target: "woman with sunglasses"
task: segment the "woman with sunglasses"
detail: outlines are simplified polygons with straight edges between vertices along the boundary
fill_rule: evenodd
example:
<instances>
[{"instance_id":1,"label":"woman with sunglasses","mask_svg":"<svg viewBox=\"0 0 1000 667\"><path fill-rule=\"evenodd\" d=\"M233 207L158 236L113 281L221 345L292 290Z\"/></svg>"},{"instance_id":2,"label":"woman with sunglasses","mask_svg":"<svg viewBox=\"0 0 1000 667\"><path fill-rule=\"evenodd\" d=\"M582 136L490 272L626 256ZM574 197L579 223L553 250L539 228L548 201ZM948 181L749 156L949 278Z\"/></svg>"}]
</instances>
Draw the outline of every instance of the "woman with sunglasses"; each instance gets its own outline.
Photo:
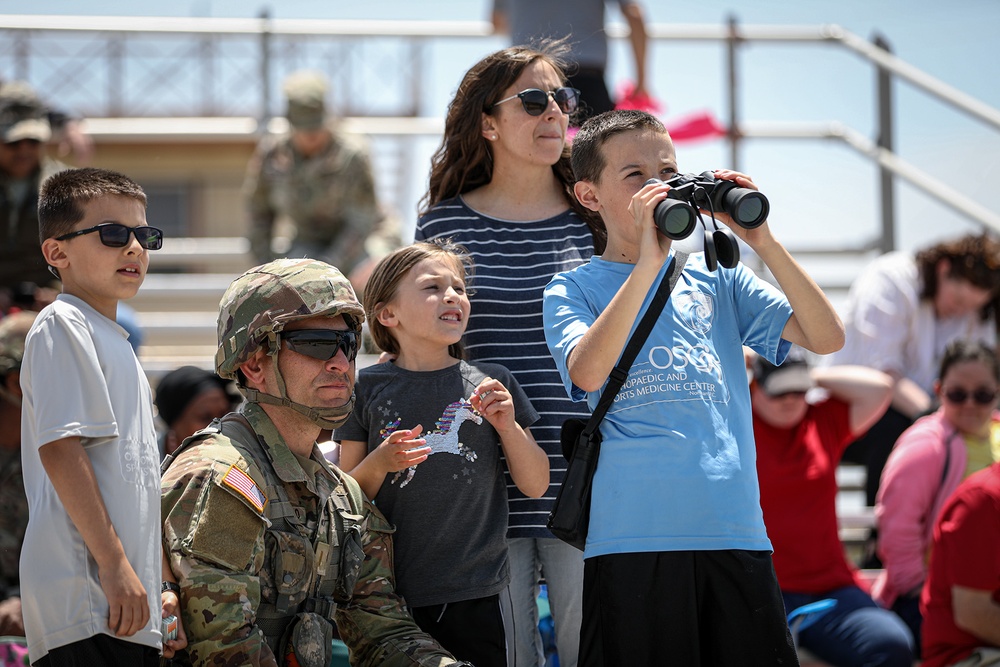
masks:
<instances>
[{"instance_id":1,"label":"woman with sunglasses","mask_svg":"<svg viewBox=\"0 0 1000 667\"><path fill-rule=\"evenodd\" d=\"M875 508L879 531L878 551L885 568L873 585L872 595L880 604L897 612L909 625L919 648L921 617L919 607L920 592L925 578L933 527L945 501L965 477L1000 460L1000 414L997 410L997 398L1000 385L1000 362L993 348L978 342L958 340L947 346L934 388L940 407L932 413L918 420L900 436L885 466Z\"/></svg>"},{"instance_id":2,"label":"woman with sunglasses","mask_svg":"<svg viewBox=\"0 0 1000 667\"><path fill-rule=\"evenodd\" d=\"M560 452L559 431L564 419L585 414L586 405L569 401L545 343L542 322L542 290L554 274L584 264L594 252L602 252L606 238L603 225L575 201L566 135L569 119L580 103L578 91L567 86L560 58L566 51L564 44L548 42L538 48L514 47L495 52L474 65L465 75L448 109L443 142L433 157L428 189L415 237L419 240L447 237L469 249L477 268L471 316L464 341L471 360L499 363L510 369L541 417L531 428L538 444L548 453L552 485L540 499L530 499L511 488L509 541L517 665L532 667L544 663L536 602L540 570L545 577L556 630L560 666L575 667L582 607L583 554L553 537L544 525L567 466Z\"/></svg>"}]
</instances>

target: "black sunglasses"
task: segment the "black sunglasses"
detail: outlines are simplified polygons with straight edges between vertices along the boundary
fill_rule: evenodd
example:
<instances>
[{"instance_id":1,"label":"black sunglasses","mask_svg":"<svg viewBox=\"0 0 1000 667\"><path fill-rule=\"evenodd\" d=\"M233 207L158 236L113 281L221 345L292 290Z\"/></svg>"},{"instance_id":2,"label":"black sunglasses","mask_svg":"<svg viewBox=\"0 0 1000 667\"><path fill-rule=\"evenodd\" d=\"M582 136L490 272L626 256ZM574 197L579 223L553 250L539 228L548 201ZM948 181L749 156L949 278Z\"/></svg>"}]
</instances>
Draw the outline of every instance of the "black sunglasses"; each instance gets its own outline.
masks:
<instances>
[{"instance_id":1,"label":"black sunglasses","mask_svg":"<svg viewBox=\"0 0 1000 667\"><path fill-rule=\"evenodd\" d=\"M993 402L997 396L997 390L991 391L981 388L971 392L961 388L946 390L943 395L948 402L956 404L963 404L971 397L974 402L979 405L987 405Z\"/></svg>"},{"instance_id":2,"label":"black sunglasses","mask_svg":"<svg viewBox=\"0 0 1000 667\"><path fill-rule=\"evenodd\" d=\"M56 237L57 242L98 231L101 243L106 246L117 248L126 246L129 242L129 237L133 234L141 247L147 250L158 250L162 248L163 233L160 229L148 226L131 227L117 223L105 223L97 226Z\"/></svg>"},{"instance_id":3,"label":"black sunglasses","mask_svg":"<svg viewBox=\"0 0 1000 667\"><path fill-rule=\"evenodd\" d=\"M578 109L580 91L574 88L566 87L561 87L551 91L545 91L538 89L527 89L515 95L496 102L491 109L505 102L518 98L520 99L525 112L532 116L541 116L548 106L550 97L555 101L559 109L566 115L571 114Z\"/></svg>"},{"instance_id":4,"label":"black sunglasses","mask_svg":"<svg viewBox=\"0 0 1000 667\"><path fill-rule=\"evenodd\" d=\"M304 329L281 333L281 339L286 342L291 350L318 360L326 361L335 357L338 351L342 351L349 362L355 360L359 347L359 338L357 332L349 330Z\"/></svg>"}]
</instances>

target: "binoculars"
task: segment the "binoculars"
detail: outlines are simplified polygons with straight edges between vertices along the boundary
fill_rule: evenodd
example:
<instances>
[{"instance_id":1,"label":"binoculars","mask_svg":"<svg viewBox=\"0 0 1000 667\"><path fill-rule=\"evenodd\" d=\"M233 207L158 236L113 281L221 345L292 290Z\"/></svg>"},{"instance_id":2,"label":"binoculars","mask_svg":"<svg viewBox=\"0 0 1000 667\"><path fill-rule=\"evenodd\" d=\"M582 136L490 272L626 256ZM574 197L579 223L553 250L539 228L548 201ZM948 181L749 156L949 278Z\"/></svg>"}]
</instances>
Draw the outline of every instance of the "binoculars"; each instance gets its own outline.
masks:
<instances>
[{"instance_id":1,"label":"binoculars","mask_svg":"<svg viewBox=\"0 0 1000 667\"><path fill-rule=\"evenodd\" d=\"M765 222L769 213L769 202L763 194L753 189L739 187L732 181L717 179L710 170L698 174L679 174L663 182L671 187L666 199L658 204L654 210L654 222L658 230L667 237L677 241L686 238L693 232L700 215L698 209L706 209L713 213L724 212L739 225L748 229L756 228ZM728 228L715 225L715 232L705 231L705 257L709 270L714 270L719 263L726 268L733 268L739 262L739 247L736 239ZM661 183L656 178L646 182Z\"/></svg>"}]
</instances>

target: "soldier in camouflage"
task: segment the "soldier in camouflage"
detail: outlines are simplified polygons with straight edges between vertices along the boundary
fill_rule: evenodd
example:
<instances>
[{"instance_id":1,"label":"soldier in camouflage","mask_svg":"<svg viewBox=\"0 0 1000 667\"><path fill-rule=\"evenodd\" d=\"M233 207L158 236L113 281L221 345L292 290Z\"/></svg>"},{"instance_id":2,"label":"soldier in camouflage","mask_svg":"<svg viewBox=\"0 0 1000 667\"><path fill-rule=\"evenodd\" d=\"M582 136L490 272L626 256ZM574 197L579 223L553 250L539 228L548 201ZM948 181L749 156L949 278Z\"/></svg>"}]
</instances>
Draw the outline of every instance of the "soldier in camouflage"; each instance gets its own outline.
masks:
<instances>
[{"instance_id":1,"label":"soldier in camouflage","mask_svg":"<svg viewBox=\"0 0 1000 667\"><path fill-rule=\"evenodd\" d=\"M280 218L295 229L290 248L280 254L289 257L311 257L341 267L356 286L361 287L355 276L366 275L374 261L396 248L400 242L397 219L382 214L377 203L370 162L366 147L359 138L334 130L325 113L326 80L319 73L304 71L290 75L284 85L290 133L282 135L267 135L262 139L248 168L244 189L249 204L251 248L259 262L266 262L276 257L271 247L276 223Z\"/></svg>"},{"instance_id":2,"label":"soldier in camouflage","mask_svg":"<svg viewBox=\"0 0 1000 667\"><path fill-rule=\"evenodd\" d=\"M40 184L49 176L68 167L64 164L44 156L45 143L51 138L51 130L44 106L31 88L22 82L9 82L0 87L0 314L7 310L16 296L27 296L27 304L39 308L29 296L16 294L21 283L33 283L39 287L47 286L56 279L49 272L40 248L37 208Z\"/></svg>"},{"instance_id":3,"label":"soldier in camouflage","mask_svg":"<svg viewBox=\"0 0 1000 667\"><path fill-rule=\"evenodd\" d=\"M327 462L315 443L321 429L338 427L353 410L354 358L364 314L349 282L332 266L309 259L283 259L250 270L231 283L220 304L216 369L220 376L236 380L247 399L245 406L188 439L163 465L162 498L165 549L173 578L177 579L188 649L175 658L175 664L327 667L331 658L331 638L336 630L349 648L351 665L462 665L415 625L393 585L391 526L362 494L356 482Z\"/></svg>"},{"instance_id":4,"label":"soldier in camouflage","mask_svg":"<svg viewBox=\"0 0 1000 667\"><path fill-rule=\"evenodd\" d=\"M21 435L21 391L19 381L25 338L36 316L35 312L23 311L0 319L0 635L24 636L20 599L19 559L28 519L28 505L23 482L20 453Z\"/></svg>"}]
</instances>

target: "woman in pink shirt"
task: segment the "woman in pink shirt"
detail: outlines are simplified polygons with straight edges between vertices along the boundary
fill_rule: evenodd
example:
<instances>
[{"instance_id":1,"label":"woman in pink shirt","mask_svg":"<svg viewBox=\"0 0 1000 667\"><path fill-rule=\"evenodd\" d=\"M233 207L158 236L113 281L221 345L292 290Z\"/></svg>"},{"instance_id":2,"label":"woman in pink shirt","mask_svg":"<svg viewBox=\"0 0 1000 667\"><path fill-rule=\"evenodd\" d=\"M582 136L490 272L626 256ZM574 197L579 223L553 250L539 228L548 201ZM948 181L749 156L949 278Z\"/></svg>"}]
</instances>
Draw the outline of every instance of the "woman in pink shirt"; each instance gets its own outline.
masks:
<instances>
[{"instance_id":1,"label":"woman in pink shirt","mask_svg":"<svg viewBox=\"0 0 1000 667\"><path fill-rule=\"evenodd\" d=\"M872 595L880 604L897 612L909 625L919 646L921 618L919 608L919 596L926 574L934 524L946 500L965 477L1000 460L1000 414L997 410L998 388L1000 384L1000 364L994 349L981 343L956 340L946 349L934 390L940 406L936 411L920 419L899 437L883 471L875 512L879 532L878 552L885 569L873 584Z\"/></svg>"}]
</instances>

